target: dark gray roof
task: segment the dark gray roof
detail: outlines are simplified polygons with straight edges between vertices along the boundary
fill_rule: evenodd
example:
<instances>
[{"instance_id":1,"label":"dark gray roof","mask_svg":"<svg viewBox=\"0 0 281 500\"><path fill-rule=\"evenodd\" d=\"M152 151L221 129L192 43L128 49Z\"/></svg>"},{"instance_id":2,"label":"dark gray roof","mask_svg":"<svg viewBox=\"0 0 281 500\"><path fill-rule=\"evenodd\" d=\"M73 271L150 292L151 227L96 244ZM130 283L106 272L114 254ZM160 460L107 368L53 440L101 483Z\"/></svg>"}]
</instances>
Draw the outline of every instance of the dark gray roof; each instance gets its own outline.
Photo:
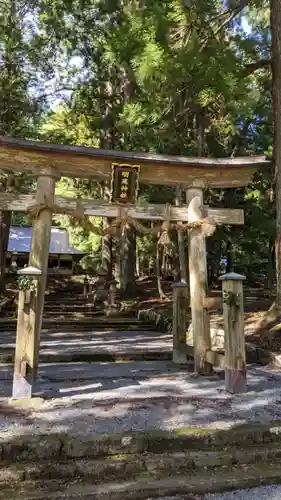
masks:
<instances>
[{"instance_id":1,"label":"dark gray roof","mask_svg":"<svg viewBox=\"0 0 281 500\"><path fill-rule=\"evenodd\" d=\"M15 225L10 227L10 230L8 246L8 251L11 252L15 251L19 253L29 253L31 245L32 231L32 226L19 226ZM82 252L79 251L70 247L69 246L69 236L67 230L63 228L55 227L51 227L51 240L50 242L49 253L54 254L71 254L82 255Z\"/></svg>"}]
</instances>

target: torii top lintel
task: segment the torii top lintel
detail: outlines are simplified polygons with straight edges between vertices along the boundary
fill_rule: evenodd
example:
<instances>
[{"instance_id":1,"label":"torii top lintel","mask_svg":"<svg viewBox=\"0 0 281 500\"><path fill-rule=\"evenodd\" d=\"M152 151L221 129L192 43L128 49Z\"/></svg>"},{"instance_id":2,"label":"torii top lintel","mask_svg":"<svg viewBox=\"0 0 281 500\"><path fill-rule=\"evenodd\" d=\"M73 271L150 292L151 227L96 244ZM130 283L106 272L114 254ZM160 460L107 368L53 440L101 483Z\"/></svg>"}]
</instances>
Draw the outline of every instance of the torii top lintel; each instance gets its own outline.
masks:
<instances>
[{"instance_id":1,"label":"torii top lintel","mask_svg":"<svg viewBox=\"0 0 281 500\"><path fill-rule=\"evenodd\" d=\"M270 165L270 161L261 156L255 156L231 158L198 158L162 155L143 153L117 151L79 146L50 144L34 141L30 141L7 137L0 137L0 169L14 171L33 171L35 175L44 167L53 167L63 176L70 177L93 178L104 180L111 178L111 167L114 162L130 165L140 165L140 183L188 187L196 180L204 181L207 186L216 188L239 187L247 185L251 182L255 172Z\"/></svg>"}]
</instances>

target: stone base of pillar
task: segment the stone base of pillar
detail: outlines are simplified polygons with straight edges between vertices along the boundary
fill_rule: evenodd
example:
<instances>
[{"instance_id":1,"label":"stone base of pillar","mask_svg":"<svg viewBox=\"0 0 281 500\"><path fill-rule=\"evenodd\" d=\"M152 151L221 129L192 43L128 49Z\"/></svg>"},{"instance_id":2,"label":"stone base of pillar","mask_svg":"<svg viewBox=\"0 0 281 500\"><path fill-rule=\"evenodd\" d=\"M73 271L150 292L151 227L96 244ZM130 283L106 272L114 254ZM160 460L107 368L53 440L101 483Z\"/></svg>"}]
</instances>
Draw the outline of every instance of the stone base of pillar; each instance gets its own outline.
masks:
<instances>
[{"instance_id":1,"label":"stone base of pillar","mask_svg":"<svg viewBox=\"0 0 281 500\"><path fill-rule=\"evenodd\" d=\"M174 350L173 353L173 358L172 356L173 363L182 365L184 364L188 364L187 357L186 353L182 352L183 351Z\"/></svg>"},{"instance_id":2,"label":"stone base of pillar","mask_svg":"<svg viewBox=\"0 0 281 500\"><path fill-rule=\"evenodd\" d=\"M247 392L247 374L246 370L241 370L225 368L225 390L233 394L239 394Z\"/></svg>"},{"instance_id":3,"label":"stone base of pillar","mask_svg":"<svg viewBox=\"0 0 281 500\"><path fill-rule=\"evenodd\" d=\"M13 385L12 398L14 399L18 399L31 398L32 396L32 390L33 386L32 381L32 377L26 377L21 375L15 374L14 373L13 381Z\"/></svg>"}]
</instances>

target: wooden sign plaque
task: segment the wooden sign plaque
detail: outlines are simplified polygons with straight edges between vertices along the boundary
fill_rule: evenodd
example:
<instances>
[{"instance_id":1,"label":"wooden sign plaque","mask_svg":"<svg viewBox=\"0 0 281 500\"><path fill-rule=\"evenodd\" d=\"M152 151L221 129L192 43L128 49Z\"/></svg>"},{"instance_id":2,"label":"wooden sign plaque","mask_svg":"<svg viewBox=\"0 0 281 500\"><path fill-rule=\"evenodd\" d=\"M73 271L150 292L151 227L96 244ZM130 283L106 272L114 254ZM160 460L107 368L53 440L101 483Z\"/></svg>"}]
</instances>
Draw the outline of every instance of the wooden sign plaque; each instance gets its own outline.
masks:
<instances>
[{"instance_id":1,"label":"wooden sign plaque","mask_svg":"<svg viewBox=\"0 0 281 500\"><path fill-rule=\"evenodd\" d=\"M115 203L126 204L134 204L136 200L138 192L139 182L139 173L140 167L136 165L132 165L112 163L112 168L111 196L111 202Z\"/></svg>"}]
</instances>

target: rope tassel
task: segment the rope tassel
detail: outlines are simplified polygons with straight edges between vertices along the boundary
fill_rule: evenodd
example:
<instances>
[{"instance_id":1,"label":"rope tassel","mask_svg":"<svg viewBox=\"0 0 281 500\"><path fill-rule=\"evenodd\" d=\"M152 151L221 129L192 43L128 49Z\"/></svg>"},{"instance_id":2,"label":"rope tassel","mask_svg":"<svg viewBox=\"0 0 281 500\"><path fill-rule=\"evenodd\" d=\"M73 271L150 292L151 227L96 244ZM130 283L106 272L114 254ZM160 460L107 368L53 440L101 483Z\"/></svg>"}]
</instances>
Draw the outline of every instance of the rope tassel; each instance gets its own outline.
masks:
<instances>
[{"instance_id":1,"label":"rope tassel","mask_svg":"<svg viewBox=\"0 0 281 500\"><path fill-rule=\"evenodd\" d=\"M172 242L170 238L169 232L171 228L170 226L171 212L171 206L168 204L166 204L165 211L164 220L161 227L161 233L160 237L158 241L158 245L167 246L173 245L172 244Z\"/></svg>"},{"instance_id":2,"label":"rope tassel","mask_svg":"<svg viewBox=\"0 0 281 500\"><path fill-rule=\"evenodd\" d=\"M192 229L197 229L195 228L201 229L202 234L206 237L210 237L215 232L216 228L216 223L214 219L210 218L204 218L204 219L192 222L190 222L181 226L179 226L177 223L177 227L182 227L180 228L186 230L184 231L189 231Z\"/></svg>"}]
</instances>

